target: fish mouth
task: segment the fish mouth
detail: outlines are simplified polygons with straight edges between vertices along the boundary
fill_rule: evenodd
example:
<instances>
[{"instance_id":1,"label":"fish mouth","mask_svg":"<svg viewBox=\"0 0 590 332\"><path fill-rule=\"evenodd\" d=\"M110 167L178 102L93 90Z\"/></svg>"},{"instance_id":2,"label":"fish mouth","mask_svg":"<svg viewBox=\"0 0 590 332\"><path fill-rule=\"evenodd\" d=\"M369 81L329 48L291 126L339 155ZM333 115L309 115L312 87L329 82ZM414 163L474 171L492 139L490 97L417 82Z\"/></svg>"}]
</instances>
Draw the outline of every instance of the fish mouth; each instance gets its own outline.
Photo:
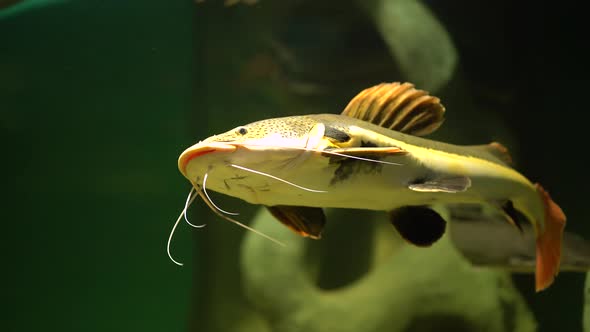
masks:
<instances>
[{"instance_id":1,"label":"fish mouth","mask_svg":"<svg viewBox=\"0 0 590 332\"><path fill-rule=\"evenodd\" d=\"M180 171L185 177L187 176L186 169L190 161L197 157L203 156L203 155L215 152L233 152L238 148L234 145L220 142L207 142L205 145L203 141L188 148L182 152L178 160L178 167Z\"/></svg>"}]
</instances>

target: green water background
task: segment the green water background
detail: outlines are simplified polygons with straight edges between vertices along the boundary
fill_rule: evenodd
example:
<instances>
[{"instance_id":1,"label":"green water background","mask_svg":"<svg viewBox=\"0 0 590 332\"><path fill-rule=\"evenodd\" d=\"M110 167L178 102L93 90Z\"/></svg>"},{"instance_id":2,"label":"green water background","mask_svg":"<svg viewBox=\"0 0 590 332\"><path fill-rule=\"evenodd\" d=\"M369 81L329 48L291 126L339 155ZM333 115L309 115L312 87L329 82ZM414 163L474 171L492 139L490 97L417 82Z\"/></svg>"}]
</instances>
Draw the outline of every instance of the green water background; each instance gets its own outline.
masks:
<instances>
[{"instance_id":1,"label":"green water background","mask_svg":"<svg viewBox=\"0 0 590 332\"><path fill-rule=\"evenodd\" d=\"M259 106L273 104L271 73L247 78L233 86L224 85L244 57L255 55L257 34L267 34L262 21L248 19L248 6L196 5L189 1L132 1L31 1L0 10L0 114L5 185L3 216L3 317L0 329L7 331L59 330L64 331L175 331L187 329L193 310L206 310L198 294L201 271L199 244L207 230L195 235L185 227L175 235L174 254L188 263L183 269L171 264L164 251L171 224L182 207L189 185L176 170L176 159L181 150L198 140L241 123L279 114L283 111ZM590 230L586 215L586 163L581 160L586 150L585 96L588 85L586 57L580 32L584 23L563 7L512 5L508 2L483 5L430 3L452 37L460 57L459 70L441 96L450 114L444 129L452 138L453 121L486 141L495 128L486 123L453 118L453 109L475 104L498 114L517 144L512 150L523 173L548 187L569 216L568 229L588 237ZM528 287L531 276L516 277L544 331L577 331L581 329L583 275L563 274L548 292L535 296ZM318 70L306 63L304 73L287 73L288 84L315 82L346 85L346 76L336 71L320 71L329 64L347 59L344 53L328 54ZM283 38L305 45L329 41L313 30L322 20L308 26L293 19ZM352 6L333 1L334 15L345 17ZM372 79L365 77L340 90L350 92ZM233 97L246 102L243 108L226 109ZM314 109L292 107L290 112L313 113ZM393 80L400 76L378 73L375 77ZM334 113L346 104L339 98ZM209 213L197 207L194 216ZM217 112L202 107L218 104ZM466 104L460 99L467 94L472 97Z\"/></svg>"}]
</instances>

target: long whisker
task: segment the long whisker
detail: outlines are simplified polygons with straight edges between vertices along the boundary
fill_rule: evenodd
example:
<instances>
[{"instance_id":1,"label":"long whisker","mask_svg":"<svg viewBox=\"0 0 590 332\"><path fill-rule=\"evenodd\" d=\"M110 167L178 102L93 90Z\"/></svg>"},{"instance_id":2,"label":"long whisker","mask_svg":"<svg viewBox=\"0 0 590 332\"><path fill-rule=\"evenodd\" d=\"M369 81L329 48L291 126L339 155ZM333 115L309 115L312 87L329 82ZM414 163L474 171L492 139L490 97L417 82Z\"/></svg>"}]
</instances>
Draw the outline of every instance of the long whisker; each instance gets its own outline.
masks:
<instances>
[{"instance_id":1,"label":"long whisker","mask_svg":"<svg viewBox=\"0 0 590 332\"><path fill-rule=\"evenodd\" d=\"M226 214L233 215L239 215L239 213L233 212L229 212L222 209L217 206L211 199L207 192L206 187L206 182L208 177L208 173L207 172L204 176L202 189L207 199L215 209Z\"/></svg>"},{"instance_id":2,"label":"long whisker","mask_svg":"<svg viewBox=\"0 0 590 332\"><path fill-rule=\"evenodd\" d=\"M324 150L312 149L308 151L310 151L321 152L326 154L344 157L358 160L376 163L384 164L386 165L403 166L403 164L399 163L385 161L355 156L344 154L342 153L332 152L328 150Z\"/></svg>"},{"instance_id":3,"label":"long whisker","mask_svg":"<svg viewBox=\"0 0 590 332\"><path fill-rule=\"evenodd\" d=\"M173 226L173 227L169 235L169 237L167 243L167 253L171 261L176 264L180 266L184 266L182 265L184 264L177 261L172 257L170 248L173 235L176 229L183 217L183 215L186 221L186 222L193 226L186 218L186 211L188 207L197 196L193 196L191 200L191 196L192 194L195 189L194 190L194 186L189 193L184 209L181 212ZM206 225L199 226L193 225L196 227L202 227Z\"/></svg>"},{"instance_id":4,"label":"long whisker","mask_svg":"<svg viewBox=\"0 0 590 332\"><path fill-rule=\"evenodd\" d=\"M312 192L321 193L325 193L328 191L312 189L301 186L280 178L267 173L266 173L241 166L233 164L229 164L229 166L257 174L268 177L287 184L298 188L304 190Z\"/></svg>"},{"instance_id":5,"label":"long whisker","mask_svg":"<svg viewBox=\"0 0 590 332\"><path fill-rule=\"evenodd\" d=\"M282 149L287 149L300 150L304 151L325 153L325 154L343 157L370 162L396 166L404 166L400 163L390 162L386 161L367 158L357 156L349 155L342 153L335 152L328 150L323 150L310 148L306 147L286 146L276 146L261 144L254 144L248 143L248 145L253 146Z\"/></svg>"},{"instance_id":6,"label":"long whisker","mask_svg":"<svg viewBox=\"0 0 590 332\"><path fill-rule=\"evenodd\" d=\"M209 198L204 190L199 190L197 193L202 197L204 202L209 206L211 210L219 216L235 224L267 239L282 246L285 246L285 244L267 235L248 226L238 221L223 214L213 206L212 201L206 198Z\"/></svg>"},{"instance_id":7,"label":"long whisker","mask_svg":"<svg viewBox=\"0 0 590 332\"><path fill-rule=\"evenodd\" d=\"M184 264L177 261L173 258L171 254L170 247L171 241L176 228L182 218L182 213L178 218L173 227L170 233L167 243L167 253L171 261L176 264L180 266L184 266L182 265Z\"/></svg>"},{"instance_id":8,"label":"long whisker","mask_svg":"<svg viewBox=\"0 0 590 332\"><path fill-rule=\"evenodd\" d=\"M183 213L184 219L186 223L195 228L202 228L206 226L206 224L198 225L196 225L190 222L187 217L187 212L188 208L194 201L198 196L196 195L192 196L193 192L197 190L193 187L189 193L189 194L185 203L185 208L184 206Z\"/></svg>"}]
</instances>

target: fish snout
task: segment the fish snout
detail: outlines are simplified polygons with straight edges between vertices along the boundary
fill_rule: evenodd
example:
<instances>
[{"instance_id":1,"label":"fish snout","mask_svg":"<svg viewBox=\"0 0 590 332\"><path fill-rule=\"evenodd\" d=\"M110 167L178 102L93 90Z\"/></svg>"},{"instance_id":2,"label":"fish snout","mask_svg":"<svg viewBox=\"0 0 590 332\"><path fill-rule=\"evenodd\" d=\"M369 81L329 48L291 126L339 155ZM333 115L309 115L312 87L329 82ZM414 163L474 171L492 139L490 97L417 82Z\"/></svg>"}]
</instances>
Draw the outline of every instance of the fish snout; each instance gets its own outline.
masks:
<instances>
[{"instance_id":1,"label":"fish snout","mask_svg":"<svg viewBox=\"0 0 590 332\"><path fill-rule=\"evenodd\" d=\"M187 172L187 168L188 164L196 158L204 155L216 152L233 152L238 148L234 145L225 143L217 142L200 142L184 150L180 156L178 160L178 167L180 171L184 176L188 178Z\"/></svg>"}]
</instances>

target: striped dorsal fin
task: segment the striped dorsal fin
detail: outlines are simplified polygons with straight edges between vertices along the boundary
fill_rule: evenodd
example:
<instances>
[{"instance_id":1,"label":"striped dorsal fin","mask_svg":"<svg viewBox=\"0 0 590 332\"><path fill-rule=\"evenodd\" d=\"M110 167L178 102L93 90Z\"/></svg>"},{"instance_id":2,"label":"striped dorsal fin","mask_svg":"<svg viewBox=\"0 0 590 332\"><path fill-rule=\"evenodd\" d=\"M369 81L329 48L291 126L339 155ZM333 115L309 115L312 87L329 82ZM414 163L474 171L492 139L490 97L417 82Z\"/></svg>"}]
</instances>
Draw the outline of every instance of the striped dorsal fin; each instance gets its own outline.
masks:
<instances>
[{"instance_id":1,"label":"striped dorsal fin","mask_svg":"<svg viewBox=\"0 0 590 332\"><path fill-rule=\"evenodd\" d=\"M445 109L438 98L429 95L426 91L415 89L412 83L382 83L362 91L353 98L341 114L369 122L386 128L413 135L422 136L433 132L443 123Z\"/></svg>"}]
</instances>

